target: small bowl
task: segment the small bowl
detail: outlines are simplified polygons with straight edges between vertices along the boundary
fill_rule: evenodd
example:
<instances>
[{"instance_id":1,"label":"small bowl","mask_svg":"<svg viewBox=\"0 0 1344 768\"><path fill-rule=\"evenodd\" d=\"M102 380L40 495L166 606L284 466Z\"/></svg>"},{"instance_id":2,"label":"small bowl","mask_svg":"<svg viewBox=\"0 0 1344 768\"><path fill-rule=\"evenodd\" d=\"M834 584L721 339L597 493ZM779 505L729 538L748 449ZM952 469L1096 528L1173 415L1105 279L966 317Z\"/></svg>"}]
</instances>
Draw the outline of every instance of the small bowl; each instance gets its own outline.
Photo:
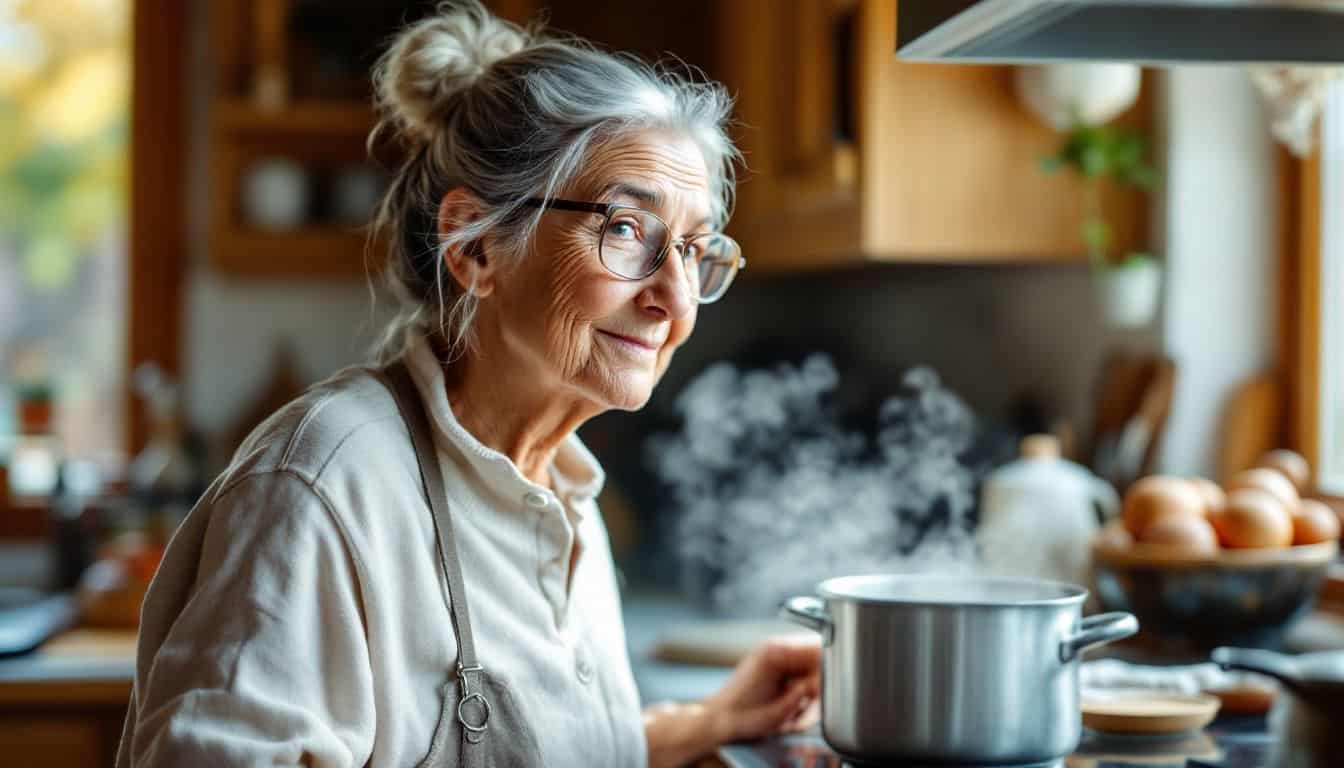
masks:
<instances>
[{"instance_id":1,"label":"small bowl","mask_svg":"<svg viewBox=\"0 0 1344 768\"><path fill-rule=\"evenodd\" d=\"M1096 592L1105 609L1129 611L1138 618L1143 634L1168 650L1198 653L1223 645L1269 648L1280 648L1284 631L1298 618L1310 611L1330 565L1338 552L1337 542L1272 549L1223 549L1213 555L1196 555L1166 546L1140 543L1121 546L1115 543L1116 538L1103 531L1094 539L1092 548Z\"/></svg>"},{"instance_id":2,"label":"small bowl","mask_svg":"<svg viewBox=\"0 0 1344 768\"><path fill-rule=\"evenodd\" d=\"M1128 691L1102 694L1094 692L1083 697L1080 706L1083 725L1095 731L1111 734L1174 735L1196 732L1214 720L1222 704L1218 698L1202 694L1181 694L1153 691Z\"/></svg>"}]
</instances>

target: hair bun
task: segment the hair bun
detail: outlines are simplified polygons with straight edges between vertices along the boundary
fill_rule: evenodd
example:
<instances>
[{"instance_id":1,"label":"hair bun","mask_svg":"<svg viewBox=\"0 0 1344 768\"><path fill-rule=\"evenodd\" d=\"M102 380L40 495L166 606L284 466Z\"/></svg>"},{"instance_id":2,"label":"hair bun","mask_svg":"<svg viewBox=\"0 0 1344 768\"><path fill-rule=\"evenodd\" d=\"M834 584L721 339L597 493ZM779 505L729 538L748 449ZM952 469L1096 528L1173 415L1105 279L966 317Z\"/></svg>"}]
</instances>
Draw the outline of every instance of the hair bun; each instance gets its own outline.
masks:
<instances>
[{"instance_id":1,"label":"hair bun","mask_svg":"<svg viewBox=\"0 0 1344 768\"><path fill-rule=\"evenodd\" d=\"M525 48L530 43L530 35L518 26L494 16L476 0L461 0L440 5L435 14L413 24L402 31L378 63L374 75L377 104L385 116L395 121L406 135L421 141L430 139L457 97L475 83L496 62Z\"/></svg>"}]
</instances>

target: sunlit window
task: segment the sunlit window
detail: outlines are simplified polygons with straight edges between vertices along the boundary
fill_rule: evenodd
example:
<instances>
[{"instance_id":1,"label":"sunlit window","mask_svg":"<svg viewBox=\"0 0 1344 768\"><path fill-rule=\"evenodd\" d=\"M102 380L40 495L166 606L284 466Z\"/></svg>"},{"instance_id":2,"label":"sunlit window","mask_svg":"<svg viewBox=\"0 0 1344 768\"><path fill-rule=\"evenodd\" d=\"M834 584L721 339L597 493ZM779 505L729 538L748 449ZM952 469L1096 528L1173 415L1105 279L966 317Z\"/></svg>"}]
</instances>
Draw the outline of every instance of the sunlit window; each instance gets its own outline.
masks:
<instances>
[{"instance_id":1,"label":"sunlit window","mask_svg":"<svg viewBox=\"0 0 1344 768\"><path fill-rule=\"evenodd\" d=\"M130 48L129 0L0 0L0 461L16 443L14 435L23 431L46 431L62 455L108 461L123 450L125 341L126 219Z\"/></svg>"},{"instance_id":2,"label":"sunlit window","mask_svg":"<svg viewBox=\"0 0 1344 768\"><path fill-rule=\"evenodd\" d=\"M1320 291L1321 316L1320 353L1321 360L1319 446L1319 481L1323 491L1344 496L1344 307L1340 303L1344 293L1344 83L1336 81L1329 91L1322 127L1321 268Z\"/></svg>"}]
</instances>

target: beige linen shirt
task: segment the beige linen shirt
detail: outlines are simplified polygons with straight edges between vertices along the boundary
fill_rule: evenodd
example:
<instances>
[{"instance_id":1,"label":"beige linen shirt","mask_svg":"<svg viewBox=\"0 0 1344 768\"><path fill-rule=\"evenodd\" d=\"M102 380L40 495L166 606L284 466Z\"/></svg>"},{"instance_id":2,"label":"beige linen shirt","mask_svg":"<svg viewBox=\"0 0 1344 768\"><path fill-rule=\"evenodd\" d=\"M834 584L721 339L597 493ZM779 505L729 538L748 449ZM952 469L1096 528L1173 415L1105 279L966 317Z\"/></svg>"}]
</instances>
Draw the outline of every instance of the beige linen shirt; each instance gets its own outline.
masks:
<instances>
[{"instance_id":1,"label":"beige linen shirt","mask_svg":"<svg viewBox=\"0 0 1344 768\"><path fill-rule=\"evenodd\" d=\"M415 766L425 758L444 710L443 684L454 681L456 650L431 515L422 492L410 439L390 392L365 369L347 369L310 390L259 426L175 533L142 610L134 690L117 761L119 767L232 765ZM546 766L642 766L648 761L638 697L629 665L608 536L594 501L605 476L576 436L565 442L552 467L556 492L527 480L507 457L483 445L457 422L447 400L442 373L426 343L419 342L408 352L408 367L430 414L462 565L477 651L486 673L506 684ZM568 572L571 546L582 548L571 580Z\"/></svg>"}]
</instances>

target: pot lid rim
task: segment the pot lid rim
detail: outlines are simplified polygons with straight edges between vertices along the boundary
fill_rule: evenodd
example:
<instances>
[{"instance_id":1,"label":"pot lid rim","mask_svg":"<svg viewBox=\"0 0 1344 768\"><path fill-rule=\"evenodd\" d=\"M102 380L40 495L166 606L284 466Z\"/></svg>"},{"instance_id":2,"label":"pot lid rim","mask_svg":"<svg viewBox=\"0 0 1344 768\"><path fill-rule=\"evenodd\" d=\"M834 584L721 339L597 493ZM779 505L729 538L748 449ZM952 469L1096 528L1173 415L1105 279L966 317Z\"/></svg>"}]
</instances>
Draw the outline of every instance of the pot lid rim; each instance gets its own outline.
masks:
<instances>
[{"instance_id":1,"label":"pot lid rim","mask_svg":"<svg viewBox=\"0 0 1344 768\"><path fill-rule=\"evenodd\" d=\"M996 577L968 577L945 574L905 574L871 573L835 577L824 580L817 585L816 593L823 598L850 602L929 607L957 608L974 607L996 608L1015 607L1061 607L1084 603L1090 593L1086 588L1065 582L1048 580ZM917 596L879 596L848 593L838 588L838 583L871 582L873 581L904 582L972 582L984 585L992 584L1027 587L1039 590L1052 588L1061 592L1061 596L1005 600L978 599L958 601L921 598Z\"/></svg>"}]
</instances>

